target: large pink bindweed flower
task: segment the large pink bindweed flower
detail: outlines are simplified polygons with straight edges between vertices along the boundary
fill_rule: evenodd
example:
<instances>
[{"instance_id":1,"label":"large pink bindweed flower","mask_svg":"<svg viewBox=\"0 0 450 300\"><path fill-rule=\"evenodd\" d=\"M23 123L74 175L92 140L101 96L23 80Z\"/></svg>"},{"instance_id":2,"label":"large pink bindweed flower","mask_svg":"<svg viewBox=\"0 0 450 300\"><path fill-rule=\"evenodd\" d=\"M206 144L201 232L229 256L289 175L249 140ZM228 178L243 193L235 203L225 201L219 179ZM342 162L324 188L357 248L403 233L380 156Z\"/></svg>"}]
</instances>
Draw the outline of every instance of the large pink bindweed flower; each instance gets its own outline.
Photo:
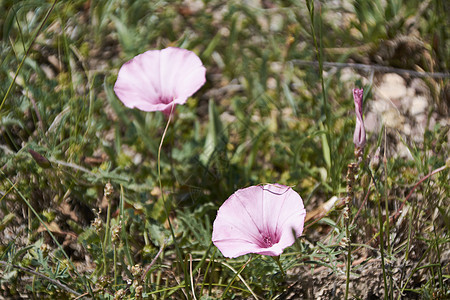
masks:
<instances>
[{"instance_id":1,"label":"large pink bindweed flower","mask_svg":"<svg viewBox=\"0 0 450 300\"><path fill-rule=\"evenodd\" d=\"M279 256L285 248L291 246L302 233L306 214L301 196L289 187L277 184L269 184L262 186L252 186L237 191L227 199L219 209L213 225L212 241L225 257L232 258L251 253L273 256Z\"/></svg>"},{"instance_id":2,"label":"large pink bindweed flower","mask_svg":"<svg viewBox=\"0 0 450 300\"><path fill-rule=\"evenodd\" d=\"M125 106L132 108L137 108L144 111L161 111L168 115L172 109L172 106L178 104L184 104L190 96L194 94L205 82L205 74L206 70L198 56L191 51L179 48L170 47L162 50L150 50L135 57L123 65L119 71L114 90L119 99L123 102Z\"/></svg>"},{"instance_id":3,"label":"large pink bindweed flower","mask_svg":"<svg viewBox=\"0 0 450 300\"><path fill-rule=\"evenodd\" d=\"M364 148L364 147L366 143L366 136L364 124L363 119L362 107L363 103L363 89L353 89L353 96L355 105L356 119L356 124L355 128L353 141L356 147L360 149Z\"/></svg>"}]
</instances>

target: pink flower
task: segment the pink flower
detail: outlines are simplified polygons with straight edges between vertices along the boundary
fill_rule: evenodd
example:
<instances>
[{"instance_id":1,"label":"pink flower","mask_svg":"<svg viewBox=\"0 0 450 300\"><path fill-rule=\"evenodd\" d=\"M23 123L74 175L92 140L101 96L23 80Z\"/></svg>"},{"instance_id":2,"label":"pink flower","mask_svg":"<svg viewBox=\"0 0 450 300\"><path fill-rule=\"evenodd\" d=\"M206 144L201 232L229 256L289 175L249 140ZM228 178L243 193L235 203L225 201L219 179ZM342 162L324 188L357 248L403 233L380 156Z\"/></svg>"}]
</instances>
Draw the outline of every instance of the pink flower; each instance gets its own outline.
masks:
<instances>
[{"instance_id":1,"label":"pink flower","mask_svg":"<svg viewBox=\"0 0 450 300\"><path fill-rule=\"evenodd\" d=\"M361 149L365 147L366 141L366 136L364 124L363 119L362 109L363 99L363 89L353 89L353 96L355 105L356 117L356 123L353 140L356 147Z\"/></svg>"},{"instance_id":2,"label":"pink flower","mask_svg":"<svg viewBox=\"0 0 450 300\"><path fill-rule=\"evenodd\" d=\"M190 96L196 92L205 82L205 74L206 70L198 56L192 52L184 49L170 47L162 50L151 50L137 56L124 64L119 71L117 80L114 87L115 93L125 106L132 108L137 108L144 111L163 111L167 116L170 112L173 105L180 104L184 104Z\"/></svg>"},{"instance_id":3,"label":"pink flower","mask_svg":"<svg viewBox=\"0 0 450 300\"><path fill-rule=\"evenodd\" d=\"M282 253L284 248L291 246L297 237L302 234L306 212L301 197L289 187L277 184L270 184L262 186L253 186L238 190L225 201L218 211L213 227L212 241L225 257L233 258L250 253L254 253L272 256L278 256Z\"/></svg>"}]
</instances>

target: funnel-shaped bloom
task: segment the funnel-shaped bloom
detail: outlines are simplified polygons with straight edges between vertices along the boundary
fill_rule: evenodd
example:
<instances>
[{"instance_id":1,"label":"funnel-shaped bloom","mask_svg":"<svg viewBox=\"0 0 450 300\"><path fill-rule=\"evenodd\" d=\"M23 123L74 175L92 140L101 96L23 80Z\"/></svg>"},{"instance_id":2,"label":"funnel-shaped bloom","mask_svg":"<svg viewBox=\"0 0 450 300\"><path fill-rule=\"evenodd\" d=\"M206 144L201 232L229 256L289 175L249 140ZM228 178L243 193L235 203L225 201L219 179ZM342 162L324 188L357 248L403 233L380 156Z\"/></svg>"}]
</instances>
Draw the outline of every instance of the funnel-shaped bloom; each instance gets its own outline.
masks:
<instances>
[{"instance_id":1,"label":"funnel-shaped bloom","mask_svg":"<svg viewBox=\"0 0 450 300\"><path fill-rule=\"evenodd\" d=\"M356 123L353 140L356 147L361 149L365 147L366 141L366 136L364 124L363 119L362 109L363 99L363 89L353 89L353 96L355 105L356 119Z\"/></svg>"},{"instance_id":2,"label":"funnel-shaped bloom","mask_svg":"<svg viewBox=\"0 0 450 300\"><path fill-rule=\"evenodd\" d=\"M205 82L205 74L206 70L198 56L192 52L184 49L170 47L162 50L151 50L137 56L124 64L119 71L114 90L119 99L123 102L125 106L132 108L137 108L144 111L163 111L167 116L175 104L184 104L190 96L196 92Z\"/></svg>"},{"instance_id":3,"label":"funnel-shaped bloom","mask_svg":"<svg viewBox=\"0 0 450 300\"><path fill-rule=\"evenodd\" d=\"M271 185L253 186L239 190L229 197L220 208L213 225L212 241L225 257L233 258L250 253L254 253L272 256L279 256L285 248L292 245L297 237L302 234L306 212L301 197L289 187L277 184Z\"/></svg>"}]
</instances>

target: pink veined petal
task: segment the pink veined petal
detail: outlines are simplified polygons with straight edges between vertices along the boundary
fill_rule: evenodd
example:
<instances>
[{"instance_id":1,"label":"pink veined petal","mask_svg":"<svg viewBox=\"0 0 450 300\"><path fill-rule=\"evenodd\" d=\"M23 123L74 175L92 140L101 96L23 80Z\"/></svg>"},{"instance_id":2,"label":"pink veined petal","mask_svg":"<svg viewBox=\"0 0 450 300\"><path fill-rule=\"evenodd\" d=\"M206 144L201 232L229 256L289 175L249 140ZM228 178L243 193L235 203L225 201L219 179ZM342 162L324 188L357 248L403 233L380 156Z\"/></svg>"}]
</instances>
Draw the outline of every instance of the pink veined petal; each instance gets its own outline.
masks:
<instances>
[{"instance_id":1,"label":"pink veined petal","mask_svg":"<svg viewBox=\"0 0 450 300\"><path fill-rule=\"evenodd\" d=\"M365 128L364 126L362 110L363 100L363 89L353 89L353 95L355 107L356 119L356 124L354 134L354 138L353 140L356 147L362 148L365 146L366 140Z\"/></svg>"},{"instance_id":2,"label":"pink veined petal","mask_svg":"<svg viewBox=\"0 0 450 300\"><path fill-rule=\"evenodd\" d=\"M268 248L262 248L254 252L251 253L254 253L264 255L273 256L277 256L281 255L285 247L283 247L278 243Z\"/></svg>"},{"instance_id":3,"label":"pink veined petal","mask_svg":"<svg viewBox=\"0 0 450 300\"><path fill-rule=\"evenodd\" d=\"M235 239L228 240L220 240L214 242L215 246L219 249L224 256L230 258L235 258L247 254L252 253L264 255L274 256L278 256L283 253L284 246L283 248L278 244L276 244L271 247L267 248L263 248L259 247L255 244Z\"/></svg>"},{"instance_id":4,"label":"pink veined petal","mask_svg":"<svg viewBox=\"0 0 450 300\"><path fill-rule=\"evenodd\" d=\"M361 121L357 118L355 127L354 136L353 140L355 145L358 147L362 147L365 145L366 141L366 137L364 125L362 121Z\"/></svg>"},{"instance_id":5,"label":"pink veined petal","mask_svg":"<svg viewBox=\"0 0 450 300\"><path fill-rule=\"evenodd\" d=\"M265 185L264 188L266 191L264 195L265 196L264 203L265 207L264 212L264 223L266 224L267 232L270 232L275 240L279 241L286 225L286 221L294 214L297 214L304 211L303 201L299 195L289 187L280 185ZM303 225L304 217L302 221L299 220L299 224ZM302 231L299 231L299 237ZM291 227L288 231L292 231Z\"/></svg>"},{"instance_id":6,"label":"pink veined petal","mask_svg":"<svg viewBox=\"0 0 450 300\"><path fill-rule=\"evenodd\" d=\"M289 216L285 219L283 221L279 226L281 226L282 230L279 242L278 243L283 249L290 246L294 243L296 238L300 237L303 231L304 227L304 222L306 215L306 211L304 208L294 212Z\"/></svg>"},{"instance_id":7,"label":"pink veined petal","mask_svg":"<svg viewBox=\"0 0 450 300\"><path fill-rule=\"evenodd\" d=\"M230 238L232 239L213 240L214 244L221 252L225 257L232 258L238 257L246 254L253 253L265 252L267 250L258 246L257 244L253 243L247 241L234 238Z\"/></svg>"},{"instance_id":8,"label":"pink veined petal","mask_svg":"<svg viewBox=\"0 0 450 300\"><path fill-rule=\"evenodd\" d=\"M229 197L220 208L213 226L213 235L212 239L214 243L218 240L228 239L226 240L235 239L244 240L259 245L261 240L261 234L257 222L254 218L259 216L257 215L248 204L259 201L254 192L261 189L258 186L245 189L239 190Z\"/></svg>"},{"instance_id":9,"label":"pink veined petal","mask_svg":"<svg viewBox=\"0 0 450 300\"><path fill-rule=\"evenodd\" d=\"M198 90L205 82L205 76L206 70L198 56L192 52L185 49L170 47L165 49L161 50L160 77L161 83L161 93L164 98L170 98L178 104L184 104L188 98Z\"/></svg>"},{"instance_id":10,"label":"pink veined petal","mask_svg":"<svg viewBox=\"0 0 450 300\"><path fill-rule=\"evenodd\" d=\"M263 196L263 200L260 204L263 206L262 211L263 216L264 230L271 238L273 243L277 243L280 237L280 232L277 227L279 216L283 208L284 202L289 192L289 187L277 184L268 184L263 187L264 191Z\"/></svg>"},{"instance_id":11,"label":"pink veined petal","mask_svg":"<svg viewBox=\"0 0 450 300\"><path fill-rule=\"evenodd\" d=\"M132 108L137 108L144 111L163 111L167 116L172 109L173 104L182 104L205 83L205 76L206 70L201 61L193 52L183 49L170 47L162 50L151 50L137 56L123 65L119 72L114 88L115 93L125 106Z\"/></svg>"},{"instance_id":12,"label":"pink veined petal","mask_svg":"<svg viewBox=\"0 0 450 300\"><path fill-rule=\"evenodd\" d=\"M159 70L160 58L160 54L158 50L151 50L135 57L123 65L119 71L118 77L114 87L114 90L119 99L128 107L133 108L135 107L145 111L151 111L163 109L165 104L158 102L161 97L160 88L160 76L156 70Z\"/></svg>"},{"instance_id":13,"label":"pink veined petal","mask_svg":"<svg viewBox=\"0 0 450 300\"><path fill-rule=\"evenodd\" d=\"M237 191L232 195L235 195L235 201L238 201L245 210L251 221L254 225L258 232L258 237L261 237L262 230L264 227L263 212L261 203L262 203L263 190L263 186L251 186Z\"/></svg>"},{"instance_id":14,"label":"pink veined petal","mask_svg":"<svg viewBox=\"0 0 450 300\"><path fill-rule=\"evenodd\" d=\"M190 96L192 96L205 82L205 75L206 69L203 67L197 67L190 72L190 74L186 75L184 79L180 80L179 84L177 87L176 97L174 99L175 104L184 104Z\"/></svg>"},{"instance_id":15,"label":"pink veined petal","mask_svg":"<svg viewBox=\"0 0 450 300\"><path fill-rule=\"evenodd\" d=\"M306 213L300 196L289 187L277 184L272 185L250 187L236 191L220 208L213 227L213 242L226 257L235 257L249 253L254 253L275 256L280 255L285 248L293 244L295 238L301 235Z\"/></svg>"}]
</instances>

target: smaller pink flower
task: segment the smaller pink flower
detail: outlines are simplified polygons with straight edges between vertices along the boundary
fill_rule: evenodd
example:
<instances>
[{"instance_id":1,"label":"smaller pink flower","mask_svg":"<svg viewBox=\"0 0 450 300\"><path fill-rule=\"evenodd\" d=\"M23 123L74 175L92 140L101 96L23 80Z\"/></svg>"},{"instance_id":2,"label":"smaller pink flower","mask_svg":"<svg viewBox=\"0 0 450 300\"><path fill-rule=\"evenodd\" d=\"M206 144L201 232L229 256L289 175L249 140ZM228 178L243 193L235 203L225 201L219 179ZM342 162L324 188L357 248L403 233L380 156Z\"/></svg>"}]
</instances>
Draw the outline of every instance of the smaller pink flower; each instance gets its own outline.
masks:
<instances>
[{"instance_id":1,"label":"smaller pink flower","mask_svg":"<svg viewBox=\"0 0 450 300\"><path fill-rule=\"evenodd\" d=\"M301 197L289 187L277 184L269 184L262 186L253 186L238 190L226 200L219 209L213 225L212 241L225 257L232 258L251 253L273 256L279 256L285 248L291 246L297 237L301 236L303 230L306 213Z\"/></svg>"},{"instance_id":2,"label":"smaller pink flower","mask_svg":"<svg viewBox=\"0 0 450 300\"><path fill-rule=\"evenodd\" d=\"M179 104L182 105L205 83L205 74L206 70L198 56L192 52L185 49L170 47L162 50L150 50L142 54L138 55L123 65L119 71L114 90L119 99L129 108L137 108L144 111L161 111L169 115L173 105Z\"/></svg>"},{"instance_id":3,"label":"smaller pink flower","mask_svg":"<svg viewBox=\"0 0 450 300\"><path fill-rule=\"evenodd\" d=\"M366 141L366 136L364 124L363 119L362 107L363 103L363 89L353 89L353 96L355 105L356 119L356 123L353 140L356 147L361 149L365 147Z\"/></svg>"}]
</instances>

